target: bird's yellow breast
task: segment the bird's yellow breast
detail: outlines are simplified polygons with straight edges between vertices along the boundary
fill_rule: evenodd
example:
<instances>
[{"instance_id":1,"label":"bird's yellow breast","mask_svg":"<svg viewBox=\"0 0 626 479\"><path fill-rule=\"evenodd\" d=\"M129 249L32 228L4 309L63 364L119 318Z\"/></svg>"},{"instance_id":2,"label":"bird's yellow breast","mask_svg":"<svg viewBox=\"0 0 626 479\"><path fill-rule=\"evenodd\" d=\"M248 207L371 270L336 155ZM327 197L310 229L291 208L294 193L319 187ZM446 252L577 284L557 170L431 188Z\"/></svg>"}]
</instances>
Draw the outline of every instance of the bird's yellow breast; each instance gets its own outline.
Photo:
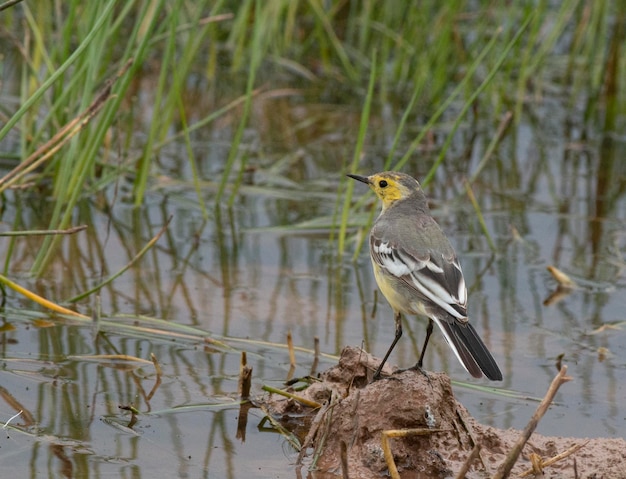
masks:
<instances>
[{"instance_id":1,"label":"bird's yellow breast","mask_svg":"<svg viewBox=\"0 0 626 479\"><path fill-rule=\"evenodd\" d=\"M413 295L403 294L403 290L408 287L403 280L385 272L381 266L372 261L374 275L379 288L383 295L389 303L393 310L404 314L427 315L422 302L415 298L415 301L412 301Z\"/></svg>"}]
</instances>

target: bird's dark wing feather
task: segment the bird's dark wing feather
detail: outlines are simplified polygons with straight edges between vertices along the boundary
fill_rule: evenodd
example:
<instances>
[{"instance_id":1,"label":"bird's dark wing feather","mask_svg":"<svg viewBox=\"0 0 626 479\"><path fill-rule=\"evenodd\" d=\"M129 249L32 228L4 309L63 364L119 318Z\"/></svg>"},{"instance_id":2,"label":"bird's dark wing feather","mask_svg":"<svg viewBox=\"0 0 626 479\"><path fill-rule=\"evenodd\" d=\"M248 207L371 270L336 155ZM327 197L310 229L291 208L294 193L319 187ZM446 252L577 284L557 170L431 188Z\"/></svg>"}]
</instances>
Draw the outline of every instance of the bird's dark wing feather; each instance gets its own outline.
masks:
<instances>
[{"instance_id":1,"label":"bird's dark wing feather","mask_svg":"<svg viewBox=\"0 0 626 479\"><path fill-rule=\"evenodd\" d=\"M460 265L452 247L432 217L425 215L419 215L407 221L382 224L377 224L372 230L370 237L370 248L372 259L386 275L390 275L403 282L410 293L414 296L413 300L422 304L429 317L437 323L458 359L473 377L481 377L483 372L491 380L500 380L502 375L492 356L472 325L468 322L467 311L467 293L466 286ZM408 243L406 238L412 238L414 242ZM392 231L392 226L398 229Z\"/></svg>"}]
</instances>

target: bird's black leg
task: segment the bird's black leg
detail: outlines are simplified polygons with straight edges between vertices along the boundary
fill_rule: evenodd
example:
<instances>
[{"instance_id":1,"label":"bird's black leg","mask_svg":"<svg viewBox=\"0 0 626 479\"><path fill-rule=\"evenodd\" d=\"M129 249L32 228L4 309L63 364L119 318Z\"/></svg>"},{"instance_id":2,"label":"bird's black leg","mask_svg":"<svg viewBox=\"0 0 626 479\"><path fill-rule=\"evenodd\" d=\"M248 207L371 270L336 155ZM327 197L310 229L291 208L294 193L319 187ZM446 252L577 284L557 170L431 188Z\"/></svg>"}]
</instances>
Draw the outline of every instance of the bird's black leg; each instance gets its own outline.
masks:
<instances>
[{"instance_id":1,"label":"bird's black leg","mask_svg":"<svg viewBox=\"0 0 626 479\"><path fill-rule=\"evenodd\" d=\"M395 337L391 345L373 376L373 382L379 379L383 367L395 346L401 337L402 333L401 314L398 312L394 312L395 330Z\"/></svg>"},{"instance_id":2,"label":"bird's black leg","mask_svg":"<svg viewBox=\"0 0 626 479\"><path fill-rule=\"evenodd\" d=\"M420 370L422 370L423 361L428 342L433 331L433 323L432 319L429 319L425 339L419 359L417 363L414 368Z\"/></svg>"}]
</instances>

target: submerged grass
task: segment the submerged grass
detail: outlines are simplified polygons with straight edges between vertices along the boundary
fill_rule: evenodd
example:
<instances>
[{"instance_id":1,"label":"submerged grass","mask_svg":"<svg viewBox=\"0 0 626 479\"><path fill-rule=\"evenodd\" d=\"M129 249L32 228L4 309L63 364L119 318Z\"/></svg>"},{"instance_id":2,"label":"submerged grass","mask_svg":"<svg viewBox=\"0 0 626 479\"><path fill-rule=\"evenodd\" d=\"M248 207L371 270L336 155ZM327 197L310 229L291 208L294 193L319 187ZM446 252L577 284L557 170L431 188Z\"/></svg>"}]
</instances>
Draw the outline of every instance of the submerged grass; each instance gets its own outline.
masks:
<instances>
[{"instance_id":1,"label":"submerged grass","mask_svg":"<svg viewBox=\"0 0 626 479\"><path fill-rule=\"evenodd\" d=\"M163 147L183 137L193 187L205 219L208 215L202 192L206 161L195 153L195 133L219 122L231 130L228 154L210 167L210 181L218 186L212 201L218 204L228 190L228 204L232 206L241 190L250 159L250 147L245 133L250 129L253 111L261 93L296 85L340 91L340 101L364 105L351 160L339 165L338 172L357 170L366 145L372 118L378 118L393 96L404 106L389 129L391 135L384 169L406 169L429 132L452 125L423 183L431 182L439 166L450 157L449 147L477 103L496 118L509 111L518 122L530 92L538 96L551 82L560 81L572 86L572 103L577 94L600 99L603 87L611 91L611 119L624 114L623 62L617 53L624 47L624 16L612 1L584 2L568 0L556 5L543 1L536 5L425 1L417 8L408 2L342 2L327 4L316 1L184 1L93 2L51 1L34 9L25 1L4 9L0 22L6 34L0 41L15 67L1 70L20 97L14 112L3 106L4 124L0 129L1 156L25 160L92 104L105 80L130 65L111 88L111 97L97 117L56 150L38 168L15 182L15 187L27 181L44 186L55 201L48 228L56 230L70 228L77 201L124 179L131 181L134 206L141 206L160 168L154 163ZM44 241L30 271L36 276L45 272L60 244L56 236ZM362 200L351 207L350 186L343 200L337 237L339 252L345 250L349 211L363 207ZM587 119L599 107L589 101ZM211 100L207 109L196 107L206 98ZM607 120L606 125L618 128L620 122Z\"/></svg>"}]
</instances>

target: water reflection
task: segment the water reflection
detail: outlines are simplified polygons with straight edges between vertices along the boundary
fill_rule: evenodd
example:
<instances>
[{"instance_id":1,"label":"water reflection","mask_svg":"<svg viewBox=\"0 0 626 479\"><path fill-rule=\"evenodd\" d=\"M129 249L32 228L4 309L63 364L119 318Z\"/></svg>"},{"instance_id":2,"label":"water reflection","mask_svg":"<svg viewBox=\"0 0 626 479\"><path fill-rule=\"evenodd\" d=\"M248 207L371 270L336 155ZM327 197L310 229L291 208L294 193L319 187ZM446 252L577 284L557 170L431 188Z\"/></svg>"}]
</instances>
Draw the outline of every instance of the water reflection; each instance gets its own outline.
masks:
<instances>
[{"instance_id":1,"label":"water reflection","mask_svg":"<svg viewBox=\"0 0 626 479\"><path fill-rule=\"evenodd\" d=\"M365 250L354 264L349 256L338 258L327 227L301 231L292 227L300 222L333 214L342 179L338 159L345 158L346 147L329 134L340 114L316 123L309 146L303 124L280 123L280 134L269 124L257 138L270 154L285 155L283 149L301 149L301 153L287 158L285 169L270 171L262 157L232 206L214 204L214 152L200 167L208 175L201 191L209 214L205 219L182 162L163 154L163 175L142 209L125 204L126 185L80 205L75 223L91 225L86 232L64 238L43 279L31 281L27 274L41 240L37 238L3 240L2 247L13 276L43 296L60 302L88 289L125 267L173 215L172 223L158 242L137 264L100 291L101 326L51 318L17 295L8 292L3 317L0 417L6 420L21 410L8 429L2 468L36 471L47 468L62 477L129 475L250 477L285 476L291 456L281 436L258 427L264 415L258 409L240 410L237 389L240 352L245 349L253 369L253 395L265 384L280 386L290 371L285 344L288 330L299 350L296 375L308 375L314 360L313 343L319 337L322 370L345 345L361 345L380 356L391 342L394 332L391 309L378 295ZM463 177L476 168L489 142L489 130L460 133L450 157L429 187L434 213L458 250L470 291L470 312L477 328L502 367L505 379L501 386L531 397L543 396L560 356L575 380L563 387L555 405L540 426L540 431L564 435L617 436L623 431L624 331L623 267L626 165L624 143L612 138L589 140L560 116L537 111L507 134L472 186L496 247L492 252L463 189ZM530 400L510 399L456 385L457 396L480 420L502 427L522 427L536 404ZM3 220L17 228L44 227L51 206L24 191L10 194ZM415 364L425 327L421 320L410 319L390 362L405 366ZM446 370L458 381L470 380L437 334L426 358L427 369ZM556 285L546 269L551 264L572 276L580 286L556 302L543 304ZM129 355L149 361L152 352L164 371L160 379L151 364L125 365L87 359L87 355ZM425 150L405 170L422 177L434 159ZM374 153L363 158L362 172L380 171L380 159ZM137 424L128 429L129 415L120 405L138 408ZM280 108L298 116L301 108L281 98ZM77 306L90 315L98 303L91 297ZM185 145L171 145L171 152L181 156ZM208 131L204 140L214 140L221 132ZM173 324L150 323L142 314ZM271 147L287 137L289 146ZM349 243L351 253L359 238ZM226 347L206 339L222 340Z\"/></svg>"}]
</instances>

